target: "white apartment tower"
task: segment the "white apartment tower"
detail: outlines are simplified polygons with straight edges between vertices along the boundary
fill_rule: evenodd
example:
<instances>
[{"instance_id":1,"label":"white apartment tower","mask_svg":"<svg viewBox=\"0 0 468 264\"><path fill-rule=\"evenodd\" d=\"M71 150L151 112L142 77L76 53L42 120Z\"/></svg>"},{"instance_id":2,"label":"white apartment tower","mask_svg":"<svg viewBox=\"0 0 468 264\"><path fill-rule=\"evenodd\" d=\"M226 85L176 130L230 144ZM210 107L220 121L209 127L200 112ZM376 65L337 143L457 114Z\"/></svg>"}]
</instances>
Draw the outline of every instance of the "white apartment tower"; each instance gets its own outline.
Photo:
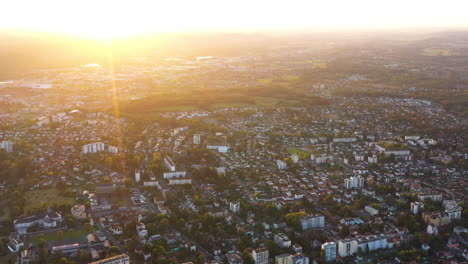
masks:
<instances>
[{"instance_id":1,"label":"white apartment tower","mask_svg":"<svg viewBox=\"0 0 468 264\"><path fill-rule=\"evenodd\" d=\"M7 152L12 152L13 150L13 142L8 140L0 142L0 149L4 149L6 153Z\"/></svg>"},{"instance_id":2,"label":"white apartment tower","mask_svg":"<svg viewBox=\"0 0 468 264\"><path fill-rule=\"evenodd\" d=\"M364 178L363 178L359 176L354 176L346 179L345 180L344 184L347 189L360 189L364 187Z\"/></svg>"},{"instance_id":3,"label":"white apartment tower","mask_svg":"<svg viewBox=\"0 0 468 264\"><path fill-rule=\"evenodd\" d=\"M338 255L341 257L346 257L351 256L357 253L358 249L358 244L356 240L354 239L347 239L343 240L340 240L338 243Z\"/></svg>"},{"instance_id":4,"label":"white apartment tower","mask_svg":"<svg viewBox=\"0 0 468 264\"><path fill-rule=\"evenodd\" d=\"M193 143L197 145L201 144L201 134L194 134L193 137Z\"/></svg>"},{"instance_id":5,"label":"white apartment tower","mask_svg":"<svg viewBox=\"0 0 468 264\"><path fill-rule=\"evenodd\" d=\"M331 262L336 260L337 246L335 242L327 242L323 244L322 243L321 249L322 251L326 262Z\"/></svg>"}]
</instances>

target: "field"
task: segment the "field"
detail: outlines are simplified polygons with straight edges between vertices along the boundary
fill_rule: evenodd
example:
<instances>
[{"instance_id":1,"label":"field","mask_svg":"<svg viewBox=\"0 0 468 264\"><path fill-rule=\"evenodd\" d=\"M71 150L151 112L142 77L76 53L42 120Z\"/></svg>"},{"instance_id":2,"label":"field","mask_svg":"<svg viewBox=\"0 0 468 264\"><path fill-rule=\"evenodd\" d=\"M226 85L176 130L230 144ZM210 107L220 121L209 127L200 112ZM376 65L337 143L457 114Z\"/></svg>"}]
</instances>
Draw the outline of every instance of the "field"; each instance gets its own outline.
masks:
<instances>
[{"instance_id":1,"label":"field","mask_svg":"<svg viewBox=\"0 0 468 264\"><path fill-rule=\"evenodd\" d=\"M310 154L309 152L302 149L296 148L288 148L287 150L289 154L295 154L299 155L299 158L302 159L306 159L310 158Z\"/></svg>"},{"instance_id":2,"label":"field","mask_svg":"<svg viewBox=\"0 0 468 264\"><path fill-rule=\"evenodd\" d=\"M319 60L309 60L305 61L302 61L294 63L296 64L303 65L307 65L309 69L324 69L328 67L327 63L323 61Z\"/></svg>"},{"instance_id":3,"label":"field","mask_svg":"<svg viewBox=\"0 0 468 264\"><path fill-rule=\"evenodd\" d=\"M16 263L17 257L16 255L8 255L0 257L0 264L15 263Z\"/></svg>"},{"instance_id":4,"label":"field","mask_svg":"<svg viewBox=\"0 0 468 264\"><path fill-rule=\"evenodd\" d=\"M41 238L43 238L46 242L58 240L75 240L83 237L87 235L88 233L86 230L82 229L78 230L74 229L70 229L65 231L60 231L35 235L29 239L30 244L31 243L38 244Z\"/></svg>"},{"instance_id":5,"label":"field","mask_svg":"<svg viewBox=\"0 0 468 264\"><path fill-rule=\"evenodd\" d=\"M26 200L25 212L29 209L31 209L38 208L43 201L45 203L47 207L52 205L55 203L59 204L68 201L73 204L74 198L60 196L58 190L51 188L53 189L40 189L27 191L24 196Z\"/></svg>"},{"instance_id":6,"label":"field","mask_svg":"<svg viewBox=\"0 0 468 264\"><path fill-rule=\"evenodd\" d=\"M264 107L270 107L278 104L279 103L281 99L277 98L269 97L256 96L258 97L254 97L254 99L256 103L257 104Z\"/></svg>"},{"instance_id":7,"label":"field","mask_svg":"<svg viewBox=\"0 0 468 264\"><path fill-rule=\"evenodd\" d=\"M164 107L159 109L159 111L166 112L178 112L191 111L196 110L196 108L192 106L172 106L168 107Z\"/></svg>"},{"instance_id":8,"label":"field","mask_svg":"<svg viewBox=\"0 0 468 264\"><path fill-rule=\"evenodd\" d=\"M257 80L260 84L267 85L272 83L273 81L273 79L271 78L265 78L263 79L259 79Z\"/></svg>"},{"instance_id":9,"label":"field","mask_svg":"<svg viewBox=\"0 0 468 264\"><path fill-rule=\"evenodd\" d=\"M250 107L254 106L253 104L241 103L226 103L224 104L212 104L208 107L211 109L216 109L233 108L237 108Z\"/></svg>"},{"instance_id":10,"label":"field","mask_svg":"<svg viewBox=\"0 0 468 264\"><path fill-rule=\"evenodd\" d=\"M439 49L435 49L427 48L423 50L422 55L427 56L451 56L455 55L455 54L448 50Z\"/></svg>"},{"instance_id":11,"label":"field","mask_svg":"<svg viewBox=\"0 0 468 264\"><path fill-rule=\"evenodd\" d=\"M10 217L10 210L9 206L6 206L7 201L1 201L0 204L0 221L4 221L9 219Z\"/></svg>"}]
</instances>

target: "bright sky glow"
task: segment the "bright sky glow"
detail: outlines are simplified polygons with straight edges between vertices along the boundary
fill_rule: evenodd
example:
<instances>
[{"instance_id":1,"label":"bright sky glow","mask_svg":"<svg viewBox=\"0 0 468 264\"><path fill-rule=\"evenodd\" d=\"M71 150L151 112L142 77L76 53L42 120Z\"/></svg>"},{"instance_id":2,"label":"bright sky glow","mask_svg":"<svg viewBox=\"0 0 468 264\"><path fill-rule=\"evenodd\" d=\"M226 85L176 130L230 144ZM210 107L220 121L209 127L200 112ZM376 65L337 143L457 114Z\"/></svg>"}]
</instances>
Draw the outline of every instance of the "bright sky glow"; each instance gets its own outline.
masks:
<instances>
[{"instance_id":1,"label":"bright sky glow","mask_svg":"<svg viewBox=\"0 0 468 264\"><path fill-rule=\"evenodd\" d=\"M2 0L0 4L0 28L21 28L63 32L92 37L113 37L155 32L199 30L229 30L270 28L384 28L445 27L468 28L468 0L298 0L130 0Z\"/></svg>"}]
</instances>

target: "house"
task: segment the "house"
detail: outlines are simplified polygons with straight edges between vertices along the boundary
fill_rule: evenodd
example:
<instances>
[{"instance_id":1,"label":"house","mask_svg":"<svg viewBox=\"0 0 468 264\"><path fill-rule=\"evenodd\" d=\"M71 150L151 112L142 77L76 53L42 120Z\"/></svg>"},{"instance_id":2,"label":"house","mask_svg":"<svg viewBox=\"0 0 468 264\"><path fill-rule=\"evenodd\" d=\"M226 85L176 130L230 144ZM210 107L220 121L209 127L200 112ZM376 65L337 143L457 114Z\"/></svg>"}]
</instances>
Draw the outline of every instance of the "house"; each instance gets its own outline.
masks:
<instances>
[{"instance_id":1,"label":"house","mask_svg":"<svg viewBox=\"0 0 468 264\"><path fill-rule=\"evenodd\" d=\"M13 233L9 236L9 240L8 247L11 252L18 252L23 245L24 247L24 244L18 233Z\"/></svg>"},{"instance_id":2,"label":"house","mask_svg":"<svg viewBox=\"0 0 468 264\"><path fill-rule=\"evenodd\" d=\"M136 229L138 236L142 238L146 238L148 235L148 230L146 230L146 227L144 223L140 222L138 224L137 222Z\"/></svg>"},{"instance_id":3,"label":"house","mask_svg":"<svg viewBox=\"0 0 468 264\"><path fill-rule=\"evenodd\" d=\"M228 263L231 264L242 264L243 262L241 255L239 252L232 252L227 254Z\"/></svg>"},{"instance_id":4,"label":"house","mask_svg":"<svg viewBox=\"0 0 468 264\"><path fill-rule=\"evenodd\" d=\"M80 220L86 219L87 217L86 208L85 206L80 204L75 204L71 209L71 213L74 218Z\"/></svg>"}]
</instances>

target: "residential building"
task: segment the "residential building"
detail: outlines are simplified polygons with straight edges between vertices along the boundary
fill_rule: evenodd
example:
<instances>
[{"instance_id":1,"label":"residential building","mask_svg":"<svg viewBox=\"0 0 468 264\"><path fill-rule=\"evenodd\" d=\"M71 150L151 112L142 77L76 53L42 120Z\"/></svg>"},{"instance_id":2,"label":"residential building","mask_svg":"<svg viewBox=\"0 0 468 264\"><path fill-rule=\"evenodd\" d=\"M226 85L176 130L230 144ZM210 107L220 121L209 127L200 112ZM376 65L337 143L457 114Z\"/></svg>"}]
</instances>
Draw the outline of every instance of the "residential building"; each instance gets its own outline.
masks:
<instances>
[{"instance_id":1,"label":"residential building","mask_svg":"<svg viewBox=\"0 0 468 264\"><path fill-rule=\"evenodd\" d=\"M11 252L18 252L23 245L24 247L24 244L18 233L12 233L9 237L8 247Z\"/></svg>"},{"instance_id":2,"label":"residential building","mask_svg":"<svg viewBox=\"0 0 468 264\"><path fill-rule=\"evenodd\" d=\"M252 253L252 256L254 260L255 264L268 264L269 262L269 253L267 249L265 248L256 248L258 249L254 249Z\"/></svg>"},{"instance_id":3,"label":"residential building","mask_svg":"<svg viewBox=\"0 0 468 264\"><path fill-rule=\"evenodd\" d=\"M175 172L176 170L176 166L175 164L169 156L165 156L164 161L164 162L166 166L171 172Z\"/></svg>"},{"instance_id":4,"label":"residential building","mask_svg":"<svg viewBox=\"0 0 468 264\"><path fill-rule=\"evenodd\" d=\"M288 264L309 264L309 258L302 253L298 253L290 256L290 262L289 260Z\"/></svg>"},{"instance_id":5,"label":"residential building","mask_svg":"<svg viewBox=\"0 0 468 264\"><path fill-rule=\"evenodd\" d=\"M286 162L285 162L281 160L277 160L277 163L278 169L283 170L287 169L287 165Z\"/></svg>"},{"instance_id":6,"label":"residential building","mask_svg":"<svg viewBox=\"0 0 468 264\"><path fill-rule=\"evenodd\" d=\"M201 134L194 134L193 137L193 143L197 145L201 144Z\"/></svg>"},{"instance_id":7,"label":"residential building","mask_svg":"<svg viewBox=\"0 0 468 264\"><path fill-rule=\"evenodd\" d=\"M438 227L444 226L450 223L448 214L444 213L436 212L423 212L422 217L423 221L428 224Z\"/></svg>"},{"instance_id":8,"label":"residential building","mask_svg":"<svg viewBox=\"0 0 468 264\"><path fill-rule=\"evenodd\" d=\"M290 259L291 255L292 254L280 254L282 255L277 255L275 258L275 264L289 264Z\"/></svg>"},{"instance_id":9,"label":"residential building","mask_svg":"<svg viewBox=\"0 0 468 264\"><path fill-rule=\"evenodd\" d=\"M410 209L412 213L413 214L417 214L421 212L424 207L424 204L421 202L411 202Z\"/></svg>"},{"instance_id":10,"label":"residential building","mask_svg":"<svg viewBox=\"0 0 468 264\"><path fill-rule=\"evenodd\" d=\"M126 254L123 254L119 255L101 260L89 263L90 264L130 264L130 257Z\"/></svg>"},{"instance_id":11,"label":"residential building","mask_svg":"<svg viewBox=\"0 0 468 264\"><path fill-rule=\"evenodd\" d=\"M141 181L141 174L140 170L136 170L135 173L135 182L137 182L137 183Z\"/></svg>"},{"instance_id":12,"label":"residential building","mask_svg":"<svg viewBox=\"0 0 468 264\"><path fill-rule=\"evenodd\" d=\"M57 226L57 223L59 223L63 221L63 219L60 213L54 212L50 210L49 209L47 213L21 218L14 221L14 225L17 232L21 234L25 233L27 232L27 228L34 226L38 226L44 228L52 228Z\"/></svg>"},{"instance_id":13,"label":"residential building","mask_svg":"<svg viewBox=\"0 0 468 264\"><path fill-rule=\"evenodd\" d=\"M1 141L0 144L0 149L3 149L4 151L10 153L8 152L13 152L13 142L8 140L4 141Z\"/></svg>"},{"instance_id":14,"label":"residential building","mask_svg":"<svg viewBox=\"0 0 468 264\"><path fill-rule=\"evenodd\" d=\"M323 215L308 215L308 216L301 218L300 221L302 229L302 230L306 230L314 228L323 228L325 224L325 219Z\"/></svg>"},{"instance_id":15,"label":"residential building","mask_svg":"<svg viewBox=\"0 0 468 264\"><path fill-rule=\"evenodd\" d=\"M274 236L274 242L279 245L279 246L283 248L287 248L291 246L291 241L285 234L279 233Z\"/></svg>"},{"instance_id":16,"label":"residential building","mask_svg":"<svg viewBox=\"0 0 468 264\"><path fill-rule=\"evenodd\" d=\"M367 212L373 216L377 215L379 214L379 210L376 209L370 206L365 206L365 208L364 208L366 212Z\"/></svg>"},{"instance_id":17,"label":"residential building","mask_svg":"<svg viewBox=\"0 0 468 264\"><path fill-rule=\"evenodd\" d=\"M232 252L227 254L228 263L231 264L243 264L243 261L240 253L238 252Z\"/></svg>"},{"instance_id":18,"label":"residential building","mask_svg":"<svg viewBox=\"0 0 468 264\"><path fill-rule=\"evenodd\" d=\"M230 202L229 205L230 211L236 214L238 214L240 211L240 202Z\"/></svg>"},{"instance_id":19,"label":"residential building","mask_svg":"<svg viewBox=\"0 0 468 264\"><path fill-rule=\"evenodd\" d=\"M336 260L337 250L337 246L335 242L327 242L323 244L322 244L321 248L326 262L331 262Z\"/></svg>"},{"instance_id":20,"label":"residential building","mask_svg":"<svg viewBox=\"0 0 468 264\"><path fill-rule=\"evenodd\" d=\"M459 206L457 202L453 200L444 200L442 204L445 209L445 213L448 215L450 224L453 220L457 219L461 219L461 216L463 209L461 206Z\"/></svg>"},{"instance_id":21,"label":"residential building","mask_svg":"<svg viewBox=\"0 0 468 264\"><path fill-rule=\"evenodd\" d=\"M292 154L291 157L292 162L294 163L298 163L299 161L299 155L297 154Z\"/></svg>"},{"instance_id":22,"label":"residential building","mask_svg":"<svg viewBox=\"0 0 468 264\"><path fill-rule=\"evenodd\" d=\"M360 189L364 187L364 178L360 176L352 176L354 177L347 178L344 183L346 188L349 189Z\"/></svg>"},{"instance_id":23,"label":"residential building","mask_svg":"<svg viewBox=\"0 0 468 264\"><path fill-rule=\"evenodd\" d=\"M346 257L351 256L357 253L358 249L358 242L354 239L343 239L345 240L340 240L338 243L338 255L341 257Z\"/></svg>"},{"instance_id":24,"label":"residential building","mask_svg":"<svg viewBox=\"0 0 468 264\"><path fill-rule=\"evenodd\" d=\"M102 151L106 150L105 149L105 144L101 142L97 142L93 143L87 144L82 147L82 153L94 153Z\"/></svg>"},{"instance_id":25,"label":"residential building","mask_svg":"<svg viewBox=\"0 0 468 264\"><path fill-rule=\"evenodd\" d=\"M86 208L84 205L80 204L76 204L71 208L71 212L72 216L76 219L82 220L87 218Z\"/></svg>"}]
</instances>

